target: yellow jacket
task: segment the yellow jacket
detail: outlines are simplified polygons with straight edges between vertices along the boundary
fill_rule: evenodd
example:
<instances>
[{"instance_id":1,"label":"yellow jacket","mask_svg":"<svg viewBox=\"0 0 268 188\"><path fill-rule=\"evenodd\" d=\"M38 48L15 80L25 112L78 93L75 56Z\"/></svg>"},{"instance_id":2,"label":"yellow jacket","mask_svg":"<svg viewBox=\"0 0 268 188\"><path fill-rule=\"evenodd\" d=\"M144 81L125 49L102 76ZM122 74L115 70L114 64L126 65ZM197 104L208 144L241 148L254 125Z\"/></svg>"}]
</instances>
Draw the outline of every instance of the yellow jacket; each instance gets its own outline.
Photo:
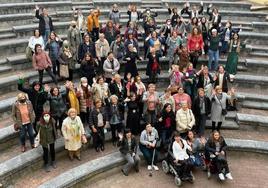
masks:
<instances>
[{"instance_id":1,"label":"yellow jacket","mask_svg":"<svg viewBox=\"0 0 268 188\"><path fill-rule=\"evenodd\" d=\"M100 24L99 26L99 20L100 10L97 11L99 12L95 15L92 15L90 14L87 19L87 26L88 32L91 32L93 30L94 26L93 24L95 23L95 28L99 28Z\"/></svg>"}]
</instances>

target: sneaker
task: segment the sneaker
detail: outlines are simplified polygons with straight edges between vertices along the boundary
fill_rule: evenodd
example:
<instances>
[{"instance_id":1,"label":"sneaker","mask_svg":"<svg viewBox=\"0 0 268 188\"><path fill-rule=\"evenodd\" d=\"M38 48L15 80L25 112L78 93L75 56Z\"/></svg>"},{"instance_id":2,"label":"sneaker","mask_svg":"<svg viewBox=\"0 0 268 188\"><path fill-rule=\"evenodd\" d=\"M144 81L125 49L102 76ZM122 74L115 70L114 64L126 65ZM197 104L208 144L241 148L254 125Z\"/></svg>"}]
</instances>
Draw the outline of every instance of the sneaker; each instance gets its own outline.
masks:
<instances>
[{"instance_id":1,"label":"sneaker","mask_svg":"<svg viewBox=\"0 0 268 188\"><path fill-rule=\"evenodd\" d=\"M155 165L153 165L153 169L157 171L160 169Z\"/></svg>"},{"instance_id":2,"label":"sneaker","mask_svg":"<svg viewBox=\"0 0 268 188\"><path fill-rule=\"evenodd\" d=\"M224 173L220 173L219 175L219 179L222 181L226 180L225 179L225 178L223 174Z\"/></svg>"},{"instance_id":3,"label":"sneaker","mask_svg":"<svg viewBox=\"0 0 268 188\"><path fill-rule=\"evenodd\" d=\"M231 180L233 180L233 178L231 174L232 173L228 173L224 176L228 179Z\"/></svg>"},{"instance_id":4,"label":"sneaker","mask_svg":"<svg viewBox=\"0 0 268 188\"><path fill-rule=\"evenodd\" d=\"M150 165L148 165L147 169L150 170L152 170L152 166Z\"/></svg>"}]
</instances>

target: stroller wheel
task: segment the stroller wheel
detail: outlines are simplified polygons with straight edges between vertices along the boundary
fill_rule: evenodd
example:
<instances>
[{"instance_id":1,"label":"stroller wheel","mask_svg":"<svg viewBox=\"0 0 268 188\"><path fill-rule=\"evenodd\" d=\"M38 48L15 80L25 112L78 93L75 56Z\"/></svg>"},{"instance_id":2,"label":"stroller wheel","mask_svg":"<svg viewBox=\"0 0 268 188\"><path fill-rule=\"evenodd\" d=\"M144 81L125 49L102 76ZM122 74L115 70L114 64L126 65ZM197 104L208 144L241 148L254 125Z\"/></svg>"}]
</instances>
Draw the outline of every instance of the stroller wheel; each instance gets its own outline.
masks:
<instances>
[{"instance_id":1,"label":"stroller wheel","mask_svg":"<svg viewBox=\"0 0 268 188\"><path fill-rule=\"evenodd\" d=\"M175 185L179 187L179 185L180 187L182 183L180 178L175 176L174 182L175 180Z\"/></svg>"},{"instance_id":2,"label":"stroller wheel","mask_svg":"<svg viewBox=\"0 0 268 188\"><path fill-rule=\"evenodd\" d=\"M207 175L208 179L212 178L211 177L211 172L209 171L208 170Z\"/></svg>"},{"instance_id":3,"label":"stroller wheel","mask_svg":"<svg viewBox=\"0 0 268 188\"><path fill-rule=\"evenodd\" d=\"M169 174L169 166L166 160L163 160L162 163L162 168L163 172L167 174L168 172Z\"/></svg>"}]
</instances>

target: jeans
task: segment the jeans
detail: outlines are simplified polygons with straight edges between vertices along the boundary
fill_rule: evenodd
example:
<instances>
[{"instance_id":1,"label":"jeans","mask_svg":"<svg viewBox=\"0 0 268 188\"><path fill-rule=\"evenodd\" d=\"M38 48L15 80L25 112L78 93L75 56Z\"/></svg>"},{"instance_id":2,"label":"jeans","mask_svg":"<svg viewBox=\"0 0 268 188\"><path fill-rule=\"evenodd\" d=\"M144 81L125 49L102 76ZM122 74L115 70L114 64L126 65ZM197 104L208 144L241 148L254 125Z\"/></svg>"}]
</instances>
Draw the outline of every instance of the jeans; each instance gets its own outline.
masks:
<instances>
[{"instance_id":1,"label":"jeans","mask_svg":"<svg viewBox=\"0 0 268 188\"><path fill-rule=\"evenodd\" d=\"M26 133L28 133L31 145L34 145L34 134L33 127L31 123L23 125L22 125L20 129L20 141L22 146L25 146L25 143Z\"/></svg>"},{"instance_id":2,"label":"jeans","mask_svg":"<svg viewBox=\"0 0 268 188\"><path fill-rule=\"evenodd\" d=\"M44 42L45 46L48 40L48 36L49 37L51 31L49 30L51 29L46 29L44 35L42 35Z\"/></svg>"},{"instance_id":3,"label":"jeans","mask_svg":"<svg viewBox=\"0 0 268 188\"><path fill-rule=\"evenodd\" d=\"M208 52L209 57L208 64L209 71L210 70L216 70L218 68L219 54L219 50L216 51L210 50ZM213 64L211 63L214 62Z\"/></svg>"},{"instance_id":4,"label":"jeans","mask_svg":"<svg viewBox=\"0 0 268 188\"><path fill-rule=\"evenodd\" d=\"M203 166L204 162L203 164L202 156L197 152L198 153L194 153L194 154L190 156L190 160L193 166L199 167Z\"/></svg>"},{"instance_id":5,"label":"jeans","mask_svg":"<svg viewBox=\"0 0 268 188\"><path fill-rule=\"evenodd\" d=\"M92 130L93 138L93 145L95 149L99 148L104 147L104 142L105 138L104 131L104 127L97 127L96 130L97 128L97 132L94 133Z\"/></svg>"},{"instance_id":6,"label":"jeans","mask_svg":"<svg viewBox=\"0 0 268 188\"><path fill-rule=\"evenodd\" d=\"M219 173L223 173L223 169L225 170L225 174L229 173L230 172L227 161L228 160L224 159L219 160L218 157L216 157L212 160L214 160L216 166Z\"/></svg>"},{"instance_id":7,"label":"jeans","mask_svg":"<svg viewBox=\"0 0 268 188\"><path fill-rule=\"evenodd\" d=\"M133 157L130 153L126 153L128 154L124 155L124 159L125 158L127 162L123 167L124 172L128 173L129 171L132 167L135 167L135 169L139 169L139 165L140 159L138 154L137 154Z\"/></svg>"},{"instance_id":8,"label":"jeans","mask_svg":"<svg viewBox=\"0 0 268 188\"><path fill-rule=\"evenodd\" d=\"M203 136L205 131L206 122L207 118L206 114L200 114L196 119L196 132L199 136Z\"/></svg>"},{"instance_id":9,"label":"jeans","mask_svg":"<svg viewBox=\"0 0 268 188\"><path fill-rule=\"evenodd\" d=\"M161 133L161 138L163 146L166 147L169 143L172 133L172 130L170 129L165 129L167 130L162 130Z\"/></svg>"},{"instance_id":10,"label":"jeans","mask_svg":"<svg viewBox=\"0 0 268 188\"><path fill-rule=\"evenodd\" d=\"M48 165L49 157L49 151L50 153L51 161L55 161L55 144L53 143L46 146L47 147L42 146L43 150L43 158L45 166L47 163ZM49 145L49 149L48 147Z\"/></svg>"},{"instance_id":11,"label":"jeans","mask_svg":"<svg viewBox=\"0 0 268 188\"><path fill-rule=\"evenodd\" d=\"M145 159L147 163L147 165L151 165L152 164L152 160L154 149L155 148L149 148L141 144L139 144L140 151L142 152ZM156 164L157 155L157 151L155 149L155 155L154 159L153 164Z\"/></svg>"},{"instance_id":12,"label":"jeans","mask_svg":"<svg viewBox=\"0 0 268 188\"><path fill-rule=\"evenodd\" d=\"M51 68L52 67L47 67L47 68L42 70L38 70L39 76L39 81L42 85L43 81L43 73L45 69L49 75L52 79L55 84L57 84L57 80L55 75L52 73Z\"/></svg>"},{"instance_id":13,"label":"jeans","mask_svg":"<svg viewBox=\"0 0 268 188\"><path fill-rule=\"evenodd\" d=\"M85 126L89 125L89 118L90 110L88 106L86 109L86 112L80 112L80 116L81 120L84 125Z\"/></svg>"}]
</instances>

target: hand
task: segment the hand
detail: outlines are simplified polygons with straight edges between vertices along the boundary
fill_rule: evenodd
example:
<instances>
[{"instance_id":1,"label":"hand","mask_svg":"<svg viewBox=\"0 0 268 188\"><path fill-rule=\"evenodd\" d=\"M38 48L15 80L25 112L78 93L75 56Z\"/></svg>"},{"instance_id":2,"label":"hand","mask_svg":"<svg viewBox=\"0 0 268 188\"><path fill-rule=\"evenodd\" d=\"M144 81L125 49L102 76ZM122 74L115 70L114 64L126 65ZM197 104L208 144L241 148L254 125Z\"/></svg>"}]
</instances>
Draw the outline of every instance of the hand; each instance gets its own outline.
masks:
<instances>
[{"instance_id":1,"label":"hand","mask_svg":"<svg viewBox=\"0 0 268 188\"><path fill-rule=\"evenodd\" d=\"M232 95L235 94L235 88L233 86L230 90L230 91Z\"/></svg>"},{"instance_id":2,"label":"hand","mask_svg":"<svg viewBox=\"0 0 268 188\"><path fill-rule=\"evenodd\" d=\"M209 4L209 8L210 8L214 5L211 4Z\"/></svg>"},{"instance_id":3,"label":"hand","mask_svg":"<svg viewBox=\"0 0 268 188\"><path fill-rule=\"evenodd\" d=\"M92 130L95 134L97 131L98 130L94 127L93 126Z\"/></svg>"},{"instance_id":4,"label":"hand","mask_svg":"<svg viewBox=\"0 0 268 188\"><path fill-rule=\"evenodd\" d=\"M74 12L76 10L75 6L73 6L72 9Z\"/></svg>"},{"instance_id":5,"label":"hand","mask_svg":"<svg viewBox=\"0 0 268 188\"><path fill-rule=\"evenodd\" d=\"M35 5L35 10L39 10L39 9L38 5Z\"/></svg>"},{"instance_id":6,"label":"hand","mask_svg":"<svg viewBox=\"0 0 268 188\"><path fill-rule=\"evenodd\" d=\"M223 155L225 155L225 152L223 151L219 152Z\"/></svg>"},{"instance_id":7,"label":"hand","mask_svg":"<svg viewBox=\"0 0 268 188\"><path fill-rule=\"evenodd\" d=\"M213 88L212 93L212 95L216 95L216 92Z\"/></svg>"},{"instance_id":8,"label":"hand","mask_svg":"<svg viewBox=\"0 0 268 188\"><path fill-rule=\"evenodd\" d=\"M23 73L19 73L18 75L19 79L24 79L25 77Z\"/></svg>"},{"instance_id":9,"label":"hand","mask_svg":"<svg viewBox=\"0 0 268 188\"><path fill-rule=\"evenodd\" d=\"M121 133L120 133L118 135L120 142L123 138L123 134Z\"/></svg>"},{"instance_id":10,"label":"hand","mask_svg":"<svg viewBox=\"0 0 268 188\"><path fill-rule=\"evenodd\" d=\"M96 78L94 76L93 81L94 85L96 82Z\"/></svg>"},{"instance_id":11,"label":"hand","mask_svg":"<svg viewBox=\"0 0 268 188\"><path fill-rule=\"evenodd\" d=\"M219 152L215 152L215 155L219 155L220 153Z\"/></svg>"},{"instance_id":12,"label":"hand","mask_svg":"<svg viewBox=\"0 0 268 188\"><path fill-rule=\"evenodd\" d=\"M137 154L133 153L132 156L133 157Z\"/></svg>"},{"instance_id":13,"label":"hand","mask_svg":"<svg viewBox=\"0 0 268 188\"><path fill-rule=\"evenodd\" d=\"M201 6L203 6L203 1L200 2Z\"/></svg>"},{"instance_id":14,"label":"hand","mask_svg":"<svg viewBox=\"0 0 268 188\"><path fill-rule=\"evenodd\" d=\"M164 4L166 5L164 6L169 7L169 4L167 3Z\"/></svg>"},{"instance_id":15,"label":"hand","mask_svg":"<svg viewBox=\"0 0 268 188\"><path fill-rule=\"evenodd\" d=\"M159 119L159 122L162 122L163 120L163 118L161 116Z\"/></svg>"},{"instance_id":16,"label":"hand","mask_svg":"<svg viewBox=\"0 0 268 188\"><path fill-rule=\"evenodd\" d=\"M128 61L130 61L132 59L128 57L128 58L125 59Z\"/></svg>"},{"instance_id":17,"label":"hand","mask_svg":"<svg viewBox=\"0 0 268 188\"><path fill-rule=\"evenodd\" d=\"M186 2L186 7L190 7L190 3L188 2Z\"/></svg>"}]
</instances>

